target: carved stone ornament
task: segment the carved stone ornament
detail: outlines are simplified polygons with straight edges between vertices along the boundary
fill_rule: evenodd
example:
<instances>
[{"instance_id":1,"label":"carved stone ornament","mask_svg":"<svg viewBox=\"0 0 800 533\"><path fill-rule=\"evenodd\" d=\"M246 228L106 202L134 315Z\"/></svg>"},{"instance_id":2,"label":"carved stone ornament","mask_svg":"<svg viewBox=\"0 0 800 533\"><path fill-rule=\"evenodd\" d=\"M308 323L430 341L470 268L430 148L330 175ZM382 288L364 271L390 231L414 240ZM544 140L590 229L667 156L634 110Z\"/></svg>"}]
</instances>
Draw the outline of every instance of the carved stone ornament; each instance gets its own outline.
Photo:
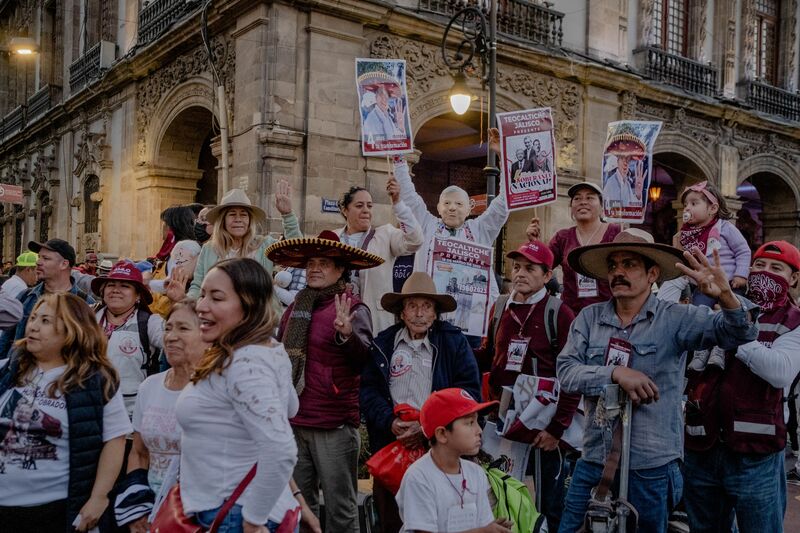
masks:
<instances>
[{"instance_id":1,"label":"carved stone ornament","mask_svg":"<svg viewBox=\"0 0 800 533\"><path fill-rule=\"evenodd\" d=\"M657 0L641 0L640 5L640 34L642 38L641 46L649 46L655 43L655 36L653 20L654 12L654 2Z\"/></svg>"},{"instance_id":2,"label":"carved stone ornament","mask_svg":"<svg viewBox=\"0 0 800 533\"><path fill-rule=\"evenodd\" d=\"M497 73L497 87L515 94L524 96L531 101L534 107L552 107L557 140L563 146L574 142L578 134L577 118L581 115L582 104L579 85L525 70L504 66ZM435 81L450 76L450 71L444 64L439 47L419 42L383 34L379 34L370 44L370 55L375 58L400 58L406 60L409 98L411 102L429 93Z\"/></svg>"},{"instance_id":3,"label":"carved stone ornament","mask_svg":"<svg viewBox=\"0 0 800 533\"><path fill-rule=\"evenodd\" d=\"M137 127L139 160L145 162L147 149L147 134L151 117L162 97L175 87L193 77L209 72L210 68L208 57L205 47L199 46L192 51L180 56L141 81L137 86L137 94L136 98L137 108L136 115ZM230 110L234 109L235 67L235 43L220 36L212 38L211 47L216 67L224 81L226 95L229 101ZM229 121L233 122L233 111L229 111Z\"/></svg>"},{"instance_id":4,"label":"carved stone ornament","mask_svg":"<svg viewBox=\"0 0 800 533\"><path fill-rule=\"evenodd\" d=\"M793 92L797 91L797 79L798 73L797 68L795 43L797 42L797 20L798 0L789 0L787 10L788 15L786 25L788 32L788 38L783 42L788 45L784 47L787 49L786 68L786 81L785 86L788 91Z\"/></svg>"},{"instance_id":5,"label":"carved stone ornament","mask_svg":"<svg viewBox=\"0 0 800 533\"><path fill-rule=\"evenodd\" d=\"M637 97L636 94L630 91L624 91L621 95L621 110L620 108L621 119L626 120L633 120L636 116Z\"/></svg>"},{"instance_id":6,"label":"carved stone ornament","mask_svg":"<svg viewBox=\"0 0 800 533\"><path fill-rule=\"evenodd\" d=\"M103 163L107 160L107 154L108 146L105 142L105 134L99 133L84 132L75 154L76 165L73 171L74 175L79 177L85 174L91 174L100 175L100 170L104 167Z\"/></svg>"},{"instance_id":7,"label":"carved stone ornament","mask_svg":"<svg viewBox=\"0 0 800 533\"><path fill-rule=\"evenodd\" d=\"M756 74L756 65L755 61L756 47L756 34L755 30L756 12L755 0L742 0L742 13L741 18L742 36L743 74L743 78L748 79L753 79Z\"/></svg>"},{"instance_id":8,"label":"carved stone ornament","mask_svg":"<svg viewBox=\"0 0 800 533\"><path fill-rule=\"evenodd\" d=\"M31 185L31 189L34 193L38 193L41 190L48 190L53 185L53 181L58 183L58 179L54 180L51 179L51 170L55 169L55 159L51 156L40 155L35 162L31 173L33 181Z\"/></svg>"}]
</instances>

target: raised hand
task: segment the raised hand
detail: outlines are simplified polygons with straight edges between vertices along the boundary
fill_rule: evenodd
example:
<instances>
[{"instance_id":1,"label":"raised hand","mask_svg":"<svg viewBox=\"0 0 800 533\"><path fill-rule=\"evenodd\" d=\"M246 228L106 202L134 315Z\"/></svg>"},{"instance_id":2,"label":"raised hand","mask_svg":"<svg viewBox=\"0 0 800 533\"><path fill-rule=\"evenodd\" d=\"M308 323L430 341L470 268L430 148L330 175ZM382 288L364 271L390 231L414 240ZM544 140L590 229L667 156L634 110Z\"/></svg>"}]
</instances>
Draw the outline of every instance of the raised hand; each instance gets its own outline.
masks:
<instances>
[{"instance_id":1,"label":"raised hand","mask_svg":"<svg viewBox=\"0 0 800 533\"><path fill-rule=\"evenodd\" d=\"M172 271L169 282L166 285L165 295L173 302L177 302L183 300L186 295L186 284L190 277L183 267L177 267Z\"/></svg>"},{"instance_id":2,"label":"raised hand","mask_svg":"<svg viewBox=\"0 0 800 533\"><path fill-rule=\"evenodd\" d=\"M635 162L635 195L637 199L642 200L644 181L644 166L643 162Z\"/></svg>"},{"instance_id":3,"label":"raised hand","mask_svg":"<svg viewBox=\"0 0 800 533\"><path fill-rule=\"evenodd\" d=\"M287 215L292 212L291 197L292 190L288 180L280 180L277 184L275 195L275 204L278 211L283 215Z\"/></svg>"},{"instance_id":4,"label":"raised hand","mask_svg":"<svg viewBox=\"0 0 800 533\"><path fill-rule=\"evenodd\" d=\"M526 230L526 235L529 240L539 240L541 233L540 220L537 216L531 219L529 224Z\"/></svg>"},{"instance_id":5,"label":"raised hand","mask_svg":"<svg viewBox=\"0 0 800 533\"><path fill-rule=\"evenodd\" d=\"M490 149L499 155L501 151L500 140L500 134L499 129L495 128L490 128L488 131L488 140Z\"/></svg>"},{"instance_id":6,"label":"raised hand","mask_svg":"<svg viewBox=\"0 0 800 533\"><path fill-rule=\"evenodd\" d=\"M708 258L696 247L690 251L684 251L684 256L689 266L680 263L676 263L677 268L694 280L702 293L714 299L719 299L724 308L735 308L739 306L738 301L732 294L727 275L720 265L720 259L717 249L713 250L713 265L711 265ZM735 305L726 305L722 298L726 298L729 302L736 301Z\"/></svg>"},{"instance_id":7,"label":"raised hand","mask_svg":"<svg viewBox=\"0 0 800 533\"><path fill-rule=\"evenodd\" d=\"M399 131L405 136L405 118L404 107L402 99L397 98L395 106L395 116L396 126Z\"/></svg>"},{"instance_id":8,"label":"raised hand","mask_svg":"<svg viewBox=\"0 0 800 533\"><path fill-rule=\"evenodd\" d=\"M352 302L350 297L345 294L335 295L335 300L336 316L334 320L334 328L342 337L347 338L352 334L352 320L355 314L350 312Z\"/></svg>"},{"instance_id":9,"label":"raised hand","mask_svg":"<svg viewBox=\"0 0 800 533\"><path fill-rule=\"evenodd\" d=\"M389 196L393 205L399 201L400 197L400 187L395 177L391 176L387 181L386 189Z\"/></svg>"}]
</instances>

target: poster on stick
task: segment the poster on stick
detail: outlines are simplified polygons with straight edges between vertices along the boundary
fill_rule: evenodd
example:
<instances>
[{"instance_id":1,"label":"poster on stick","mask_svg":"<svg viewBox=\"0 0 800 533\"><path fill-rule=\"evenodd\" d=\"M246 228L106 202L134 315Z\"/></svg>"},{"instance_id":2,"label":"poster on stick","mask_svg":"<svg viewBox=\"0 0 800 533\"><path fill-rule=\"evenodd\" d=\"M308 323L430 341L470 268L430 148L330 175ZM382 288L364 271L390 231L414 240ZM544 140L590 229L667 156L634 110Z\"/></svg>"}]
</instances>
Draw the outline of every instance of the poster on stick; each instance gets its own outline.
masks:
<instances>
[{"instance_id":1,"label":"poster on stick","mask_svg":"<svg viewBox=\"0 0 800 533\"><path fill-rule=\"evenodd\" d=\"M356 82L361 130L362 152L364 156L383 156L409 153L413 151L412 129L409 115L405 73L406 69L405 60L395 59L372 59L356 58Z\"/></svg>"},{"instance_id":2,"label":"poster on stick","mask_svg":"<svg viewBox=\"0 0 800 533\"><path fill-rule=\"evenodd\" d=\"M618 121L609 123L604 148L602 170L604 213L605 218L610 221L626 223L643 223L645 215L652 172L653 147L662 125L660 121Z\"/></svg>"},{"instance_id":3,"label":"poster on stick","mask_svg":"<svg viewBox=\"0 0 800 533\"><path fill-rule=\"evenodd\" d=\"M557 197L556 169L554 156L555 148L552 113L550 108L535 109L497 114L497 121L500 137L502 167L503 177L506 186L508 209L511 211L548 204L555 201Z\"/></svg>"},{"instance_id":4,"label":"poster on stick","mask_svg":"<svg viewBox=\"0 0 800 533\"><path fill-rule=\"evenodd\" d=\"M485 335L487 322L489 293L489 281L492 274L492 247L456 239L434 238L432 249L430 274L434 281L438 293L451 295L457 302L457 310L442 315L442 319L462 329L465 334L480 336Z\"/></svg>"}]
</instances>

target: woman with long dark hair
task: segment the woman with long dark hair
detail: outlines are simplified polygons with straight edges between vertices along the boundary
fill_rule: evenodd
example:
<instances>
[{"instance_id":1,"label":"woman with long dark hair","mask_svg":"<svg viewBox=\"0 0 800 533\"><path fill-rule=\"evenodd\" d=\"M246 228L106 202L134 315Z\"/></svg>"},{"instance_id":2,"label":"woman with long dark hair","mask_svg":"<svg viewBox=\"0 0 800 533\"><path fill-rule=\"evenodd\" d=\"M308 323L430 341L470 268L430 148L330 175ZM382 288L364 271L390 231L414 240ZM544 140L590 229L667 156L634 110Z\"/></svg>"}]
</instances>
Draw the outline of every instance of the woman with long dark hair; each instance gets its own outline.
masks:
<instances>
[{"instance_id":1,"label":"woman with long dark hair","mask_svg":"<svg viewBox=\"0 0 800 533\"><path fill-rule=\"evenodd\" d=\"M211 345L198 364L191 380L179 397L176 408L177 419L183 431L181 442L181 495L185 512L194 514L201 526L209 527L224 502L256 464L255 476L222 522L219 533L260 532L274 531L287 514L300 506L288 486L297 457L297 449L288 419L296 413L299 403L291 380L291 364L283 346L272 338L279 317L272 303L273 293L270 277L260 263L248 258L223 260L208 271L204 279L196 308L203 340Z\"/></svg>"},{"instance_id":2,"label":"woman with long dark hair","mask_svg":"<svg viewBox=\"0 0 800 533\"><path fill-rule=\"evenodd\" d=\"M24 338L17 343L17 357L10 359L0 371L0 506L0 522L2 529L19 533L49 531L87 531L95 527L109 505L108 497L123 463L126 435L132 430L119 389L118 375L106 355L106 338L88 305L74 294L50 293L42 296L34 308L27 323Z\"/></svg>"}]
</instances>

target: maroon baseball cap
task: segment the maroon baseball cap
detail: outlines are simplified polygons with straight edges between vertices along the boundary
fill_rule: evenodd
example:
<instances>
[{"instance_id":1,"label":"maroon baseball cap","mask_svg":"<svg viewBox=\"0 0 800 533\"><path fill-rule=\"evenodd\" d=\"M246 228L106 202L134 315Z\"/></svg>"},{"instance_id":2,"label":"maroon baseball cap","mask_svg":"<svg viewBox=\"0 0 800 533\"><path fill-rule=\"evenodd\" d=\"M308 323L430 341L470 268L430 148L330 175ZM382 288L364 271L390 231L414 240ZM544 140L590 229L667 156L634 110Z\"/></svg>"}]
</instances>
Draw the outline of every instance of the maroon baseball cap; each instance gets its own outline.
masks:
<instances>
[{"instance_id":1,"label":"maroon baseball cap","mask_svg":"<svg viewBox=\"0 0 800 533\"><path fill-rule=\"evenodd\" d=\"M521 245L517 250L509 252L505 257L512 259L522 257L536 264L545 265L549 270L553 268L554 257L553 254L547 245L537 240L532 240Z\"/></svg>"},{"instance_id":2,"label":"maroon baseball cap","mask_svg":"<svg viewBox=\"0 0 800 533\"><path fill-rule=\"evenodd\" d=\"M110 281L122 281L133 284L137 289L143 302L147 305L151 304L153 300L150 291L144 284L142 274L133 262L125 260L121 260L114 264L111 270L107 276L99 277L92 280L91 285L91 289L94 294L100 295L105 284Z\"/></svg>"},{"instance_id":3,"label":"maroon baseball cap","mask_svg":"<svg viewBox=\"0 0 800 533\"><path fill-rule=\"evenodd\" d=\"M436 428L446 426L457 419L471 414L486 411L500 404L496 401L478 403L466 390L458 388L448 388L433 392L423 405L420 414L420 422L424 436L429 439L433 437Z\"/></svg>"},{"instance_id":4,"label":"maroon baseball cap","mask_svg":"<svg viewBox=\"0 0 800 533\"><path fill-rule=\"evenodd\" d=\"M793 245L786 241L772 241L762 245L753 256L753 261L759 258L764 258L771 259L783 262L790 266L795 271L800 271L800 250Z\"/></svg>"}]
</instances>

